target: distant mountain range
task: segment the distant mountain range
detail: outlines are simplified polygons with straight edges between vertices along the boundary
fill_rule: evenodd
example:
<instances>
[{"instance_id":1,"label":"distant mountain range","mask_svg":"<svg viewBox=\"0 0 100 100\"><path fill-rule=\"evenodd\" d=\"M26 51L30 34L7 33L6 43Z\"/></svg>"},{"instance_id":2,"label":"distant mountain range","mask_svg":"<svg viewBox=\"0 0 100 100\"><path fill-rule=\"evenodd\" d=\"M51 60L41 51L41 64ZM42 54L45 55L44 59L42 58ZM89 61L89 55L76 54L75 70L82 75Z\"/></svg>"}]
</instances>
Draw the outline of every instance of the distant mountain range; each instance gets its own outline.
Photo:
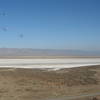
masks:
<instances>
[{"instance_id":1,"label":"distant mountain range","mask_svg":"<svg viewBox=\"0 0 100 100\"><path fill-rule=\"evenodd\" d=\"M89 51L75 50L63 50L49 49L36 49L22 48L23 49L15 48L0 48L0 56L100 56L100 51Z\"/></svg>"}]
</instances>

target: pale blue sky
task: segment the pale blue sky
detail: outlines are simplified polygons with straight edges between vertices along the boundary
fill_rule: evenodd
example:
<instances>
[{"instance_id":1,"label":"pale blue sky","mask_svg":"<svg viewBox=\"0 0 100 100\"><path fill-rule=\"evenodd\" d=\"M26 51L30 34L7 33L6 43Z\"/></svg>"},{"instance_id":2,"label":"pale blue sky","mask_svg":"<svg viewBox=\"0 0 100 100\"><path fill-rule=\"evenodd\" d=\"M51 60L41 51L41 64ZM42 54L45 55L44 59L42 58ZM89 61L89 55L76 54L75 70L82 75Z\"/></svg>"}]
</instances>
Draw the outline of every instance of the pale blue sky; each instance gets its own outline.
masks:
<instances>
[{"instance_id":1,"label":"pale blue sky","mask_svg":"<svg viewBox=\"0 0 100 100\"><path fill-rule=\"evenodd\" d=\"M100 50L100 0L0 0L0 47L17 48L32 48L51 49L71 49L92 50Z\"/></svg>"}]
</instances>

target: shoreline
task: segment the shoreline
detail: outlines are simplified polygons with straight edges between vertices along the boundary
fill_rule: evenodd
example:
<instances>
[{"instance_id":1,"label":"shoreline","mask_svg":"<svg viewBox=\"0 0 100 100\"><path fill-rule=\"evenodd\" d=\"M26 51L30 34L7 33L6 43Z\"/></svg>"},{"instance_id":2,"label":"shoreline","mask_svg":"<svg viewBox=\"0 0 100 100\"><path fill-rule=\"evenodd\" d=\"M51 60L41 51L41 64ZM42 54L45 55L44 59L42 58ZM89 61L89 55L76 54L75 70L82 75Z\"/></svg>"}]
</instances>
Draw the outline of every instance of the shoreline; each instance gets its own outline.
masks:
<instances>
[{"instance_id":1,"label":"shoreline","mask_svg":"<svg viewBox=\"0 0 100 100\"><path fill-rule=\"evenodd\" d=\"M82 65L78 66L64 67L59 67L61 68L55 67L56 68L50 67L45 68L43 67L44 68L38 67L39 68L35 67L31 68L33 67L9 67L11 66L5 67L0 67L0 69L4 69L13 70L19 69L30 70L39 70L52 71L57 71L62 70L66 69L64 70L71 69L79 68L92 67L99 66L100 68L100 64L93 64L95 65L91 64L92 65Z\"/></svg>"}]
</instances>

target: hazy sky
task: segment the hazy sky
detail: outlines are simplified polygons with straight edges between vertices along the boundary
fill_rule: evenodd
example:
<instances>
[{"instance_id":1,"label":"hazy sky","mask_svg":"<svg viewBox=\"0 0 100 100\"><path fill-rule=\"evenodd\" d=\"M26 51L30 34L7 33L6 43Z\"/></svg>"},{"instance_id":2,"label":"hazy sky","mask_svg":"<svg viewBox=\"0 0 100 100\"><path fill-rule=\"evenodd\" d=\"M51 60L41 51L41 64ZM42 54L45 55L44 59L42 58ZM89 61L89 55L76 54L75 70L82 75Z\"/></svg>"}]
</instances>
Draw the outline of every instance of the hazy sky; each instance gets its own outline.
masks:
<instances>
[{"instance_id":1,"label":"hazy sky","mask_svg":"<svg viewBox=\"0 0 100 100\"><path fill-rule=\"evenodd\" d=\"M46 48L55 49L81 49L85 50L89 49L94 50L100 50L100 0L0 0L0 47L25 48L37 48L48 49Z\"/></svg>"}]
</instances>

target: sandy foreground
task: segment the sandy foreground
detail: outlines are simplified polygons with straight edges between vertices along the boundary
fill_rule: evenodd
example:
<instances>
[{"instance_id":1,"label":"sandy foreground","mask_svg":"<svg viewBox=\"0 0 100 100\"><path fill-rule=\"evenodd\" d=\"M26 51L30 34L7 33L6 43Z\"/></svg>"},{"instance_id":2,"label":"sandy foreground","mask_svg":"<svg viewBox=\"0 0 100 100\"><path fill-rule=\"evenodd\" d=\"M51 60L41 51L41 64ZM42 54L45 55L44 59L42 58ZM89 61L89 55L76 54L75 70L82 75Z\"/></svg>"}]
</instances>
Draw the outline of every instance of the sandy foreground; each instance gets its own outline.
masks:
<instances>
[{"instance_id":1,"label":"sandy foreground","mask_svg":"<svg viewBox=\"0 0 100 100\"><path fill-rule=\"evenodd\" d=\"M62 69L54 71L53 70L49 71L45 69L32 69L16 68L18 69L10 68L0 68L0 100L64 100L60 98L71 96L81 95L86 94L96 93L100 93L100 65L97 66L83 67ZM93 98L96 97L99 100L100 98L99 96L94 96L94 97L89 97L74 99L75 100L93 100ZM60 99L52 99L54 98L58 98ZM68 100L67 98L66 100Z\"/></svg>"}]
</instances>

